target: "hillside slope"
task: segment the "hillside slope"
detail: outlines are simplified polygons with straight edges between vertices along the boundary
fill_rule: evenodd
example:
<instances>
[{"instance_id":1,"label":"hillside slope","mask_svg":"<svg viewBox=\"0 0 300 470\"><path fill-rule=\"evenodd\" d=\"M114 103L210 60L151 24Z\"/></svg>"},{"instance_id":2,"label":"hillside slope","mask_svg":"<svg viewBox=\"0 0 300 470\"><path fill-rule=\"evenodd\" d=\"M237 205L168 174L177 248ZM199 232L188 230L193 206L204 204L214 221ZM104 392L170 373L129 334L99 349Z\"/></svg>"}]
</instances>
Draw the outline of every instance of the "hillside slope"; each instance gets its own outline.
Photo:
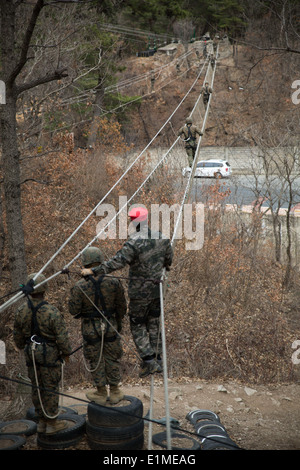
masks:
<instances>
[{"instance_id":1,"label":"hillside slope","mask_svg":"<svg viewBox=\"0 0 300 470\"><path fill-rule=\"evenodd\" d=\"M288 124L299 118L299 109L291 102L291 78L287 81L289 67L293 58L289 55L284 56L256 51L247 46L238 46L237 51L233 57L233 47L226 41L220 41L220 55L217 66L214 84L214 93L206 128L206 133L202 142L204 146L255 146L262 138L266 139L266 129L270 139L281 138L286 132ZM162 71L155 74L154 94L151 90L150 79L141 87L125 90L128 95L130 91L136 94L146 95L138 110L130 112L129 123L124 126L127 139L137 145L147 144L178 104L196 78L199 68L203 63L201 41L188 45L190 53L187 61L181 59L185 48L180 44L176 45L176 50L171 57L159 51L153 56L133 58L123 62L126 68L125 77L134 77L164 67ZM172 124L164 129L162 137L166 145L174 140L174 133L184 122L199 95L204 77L204 73L187 99L172 119ZM175 69L178 62L180 70ZM293 132L291 125L289 131ZM290 136L291 141L296 140Z\"/></svg>"}]
</instances>

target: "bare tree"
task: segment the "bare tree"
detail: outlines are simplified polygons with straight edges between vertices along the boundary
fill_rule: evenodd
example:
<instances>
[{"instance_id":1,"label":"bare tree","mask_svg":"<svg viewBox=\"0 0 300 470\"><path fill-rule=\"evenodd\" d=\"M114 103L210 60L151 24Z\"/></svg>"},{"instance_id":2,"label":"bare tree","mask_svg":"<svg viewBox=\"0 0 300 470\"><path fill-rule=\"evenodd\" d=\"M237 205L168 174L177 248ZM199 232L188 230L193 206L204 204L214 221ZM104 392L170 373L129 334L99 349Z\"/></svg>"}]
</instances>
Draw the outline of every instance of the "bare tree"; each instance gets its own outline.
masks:
<instances>
[{"instance_id":1,"label":"bare tree","mask_svg":"<svg viewBox=\"0 0 300 470\"><path fill-rule=\"evenodd\" d=\"M21 93L45 83L61 79L67 75L66 68L58 67L26 82L17 80L34 52L31 46L31 42L35 28L42 10L45 6L44 0L37 0L34 5L25 4L21 1L1 0L1 41L2 77L6 87L6 104L0 106L0 121L2 152L2 166L4 183L5 208L7 216L7 234L10 270L13 287L17 287L21 280L25 279L27 274L21 204L20 167L20 154L18 145L16 116L17 108L17 100ZM26 21L22 29L21 43L18 45L18 18L20 18L19 8L25 8L24 17Z\"/></svg>"}]
</instances>

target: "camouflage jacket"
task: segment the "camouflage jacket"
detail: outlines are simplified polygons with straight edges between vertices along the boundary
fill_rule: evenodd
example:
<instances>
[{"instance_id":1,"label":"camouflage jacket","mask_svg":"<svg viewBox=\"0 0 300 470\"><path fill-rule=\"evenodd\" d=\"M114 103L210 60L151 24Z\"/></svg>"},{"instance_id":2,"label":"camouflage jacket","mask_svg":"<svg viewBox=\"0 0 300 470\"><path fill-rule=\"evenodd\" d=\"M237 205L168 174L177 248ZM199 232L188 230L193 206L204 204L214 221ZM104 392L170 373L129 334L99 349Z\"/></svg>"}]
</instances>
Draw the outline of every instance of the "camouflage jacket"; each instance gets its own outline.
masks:
<instances>
[{"instance_id":1,"label":"camouflage jacket","mask_svg":"<svg viewBox=\"0 0 300 470\"><path fill-rule=\"evenodd\" d=\"M68 356L72 351L67 330L64 319L62 315L57 308L45 302L37 311L36 317L41 336L47 340L52 345L48 349L48 353L50 362L55 362L61 354L63 356ZM15 315L13 335L16 346L20 349L25 348L26 344L30 343L30 339L33 333L32 328L32 311L26 300L18 309ZM42 300L29 297L34 307L36 307Z\"/></svg>"},{"instance_id":2,"label":"camouflage jacket","mask_svg":"<svg viewBox=\"0 0 300 470\"><path fill-rule=\"evenodd\" d=\"M202 90L202 92L203 96L208 97L209 97L209 95L213 92L211 87L207 86L204 86Z\"/></svg>"},{"instance_id":3,"label":"camouflage jacket","mask_svg":"<svg viewBox=\"0 0 300 470\"><path fill-rule=\"evenodd\" d=\"M116 330L120 331L123 318L127 310L127 305L123 287L120 281L115 278L95 276L94 281L101 281L100 286L101 296L96 299L96 289L94 284L91 279L82 279L75 284L71 291L69 302L69 311L71 315L81 319L82 331L83 336L89 335L94 329L94 325L99 334L101 333L101 323L105 322L105 333L106 337L115 336ZM107 323L99 310L107 317L108 321ZM98 308L98 311L95 307L95 304Z\"/></svg>"},{"instance_id":4,"label":"camouflage jacket","mask_svg":"<svg viewBox=\"0 0 300 470\"><path fill-rule=\"evenodd\" d=\"M178 136L184 135L184 140L186 141L186 145L195 145L196 141L197 135L202 135L202 133L200 129L195 125L192 124L191 126L184 125L179 131L178 134Z\"/></svg>"},{"instance_id":5,"label":"camouflage jacket","mask_svg":"<svg viewBox=\"0 0 300 470\"><path fill-rule=\"evenodd\" d=\"M130 299L151 299L160 297L159 284L164 268L171 266L173 257L173 251L169 239L165 238L160 232L153 232L148 227L138 232L134 232L124 244L114 257L93 269L94 273L108 273L123 268L129 264L129 280L128 293Z\"/></svg>"}]
</instances>

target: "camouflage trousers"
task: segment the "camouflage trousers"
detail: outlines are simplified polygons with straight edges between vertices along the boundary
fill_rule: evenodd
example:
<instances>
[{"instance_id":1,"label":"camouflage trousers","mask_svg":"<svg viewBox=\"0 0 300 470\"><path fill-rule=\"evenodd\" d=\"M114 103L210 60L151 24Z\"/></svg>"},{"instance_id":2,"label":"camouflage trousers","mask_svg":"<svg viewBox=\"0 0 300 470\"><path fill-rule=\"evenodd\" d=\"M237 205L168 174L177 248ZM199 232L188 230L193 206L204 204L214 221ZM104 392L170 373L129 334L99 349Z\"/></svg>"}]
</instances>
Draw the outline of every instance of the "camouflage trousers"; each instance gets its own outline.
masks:
<instances>
[{"instance_id":1,"label":"camouflage trousers","mask_svg":"<svg viewBox=\"0 0 300 470\"><path fill-rule=\"evenodd\" d=\"M97 366L101 352L101 347L102 341L100 340L94 344L89 344L84 340L84 354L85 358L89 364L89 369L93 371L91 373L95 386L116 385L121 381L120 362L122 355L122 349L120 339L118 338L111 342L104 341L103 345L102 356L99 365Z\"/></svg>"},{"instance_id":2,"label":"camouflage trousers","mask_svg":"<svg viewBox=\"0 0 300 470\"><path fill-rule=\"evenodd\" d=\"M42 404L48 417L53 417L58 413L59 397L58 393L59 391L59 385L61 378L61 362L56 366L50 367L46 367L36 364L38 386L40 387L41 403L38 394L38 390L36 387L32 387L32 401L35 408L35 413L41 418L45 417L42 409ZM32 385L37 386L34 368L33 366L28 366L28 377L30 378ZM57 393L54 394L47 390L52 390Z\"/></svg>"},{"instance_id":3,"label":"camouflage trousers","mask_svg":"<svg viewBox=\"0 0 300 470\"><path fill-rule=\"evenodd\" d=\"M186 152L188 157L189 167L192 167L194 159L196 148L196 147L187 146L186 148L185 146Z\"/></svg>"},{"instance_id":4,"label":"camouflage trousers","mask_svg":"<svg viewBox=\"0 0 300 470\"><path fill-rule=\"evenodd\" d=\"M209 101L209 97L203 97L203 103L206 110L207 105Z\"/></svg>"},{"instance_id":5,"label":"camouflage trousers","mask_svg":"<svg viewBox=\"0 0 300 470\"><path fill-rule=\"evenodd\" d=\"M102 349L102 332L101 325L103 324L101 319L97 318L93 320L84 319L82 322L83 348L84 356L88 364L88 368L92 371L91 373L95 386L118 385L121 379L120 365L120 361L123 352L120 339L115 330L110 327L104 326L109 329L105 332L103 345ZM110 323L117 329L116 319L113 317L110 318ZM97 365L101 355L101 360L97 368Z\"/></svg>"},{"instance_id":6,"label":"camouflage trousers","mask_svg":"<svg viewBox=\"0 0 300 470\"><path fill-rule=\"evenodd\" d=\"M160 298L155 299L150 299L146 300L142 299L130 299L129 308L130 328L138 353L142 359L153 357L161 354L162 350L161 337L159 325L160 325Z\"/></svg>"}]
</instances>

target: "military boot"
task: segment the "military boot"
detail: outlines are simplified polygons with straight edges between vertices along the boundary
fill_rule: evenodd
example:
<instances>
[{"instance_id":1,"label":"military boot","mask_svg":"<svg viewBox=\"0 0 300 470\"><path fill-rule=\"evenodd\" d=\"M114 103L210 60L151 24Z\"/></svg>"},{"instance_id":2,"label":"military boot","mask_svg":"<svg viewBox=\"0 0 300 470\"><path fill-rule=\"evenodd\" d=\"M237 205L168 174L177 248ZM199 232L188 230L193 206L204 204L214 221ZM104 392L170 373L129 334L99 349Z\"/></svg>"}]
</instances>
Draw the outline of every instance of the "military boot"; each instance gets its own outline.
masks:
<instances>
[{"instance_id":1,"label":"military boot","mask_svg":"<svg viewBox=\"0 0 300 470\"><path fill-rule=\"evenodd\" d=\"M93 391L86 394L86 397L91 401L96 403L100 405L104 405L106 404L107 396L107 391L105 386L98 386L97 389L97 391Z\"/></svg>"},{"instance_id":2,"label":"military boot","mask_svg":"<svg viewBox=\"0 0 300 470\"><path fill-rule=\"evenodd\" d=\"M123 392L120 389L117 385L110 385L110 403L112 404L116 404L123 400L124 396Z\"/></svg>"},{"instance_id":3,"label":"military boot","mask_svg":"<svg viewBox=\"0 0 300 470\"><path fill-rule=\"evenodd\" d=\"M156 360L152 359L152 360L143 362L141 371L139 375L142 378L154 373L158 373L162 372L162 368L158 363Z\"/></svg>"},{"instance_id":4,"label":"military boot","mask_svg":"<svg viewBox=\"0 0 300 470\"><path fill-rule=\"evenodd\" d=\"M66 420L50 419L48 419L46 425L46 429L45 433L48 434L53 434L57 432L67 428L68 424Z\"/></svg>"},{"instance_id":5,"label":"military boot","mask_svg":"<svg viewBox=\"0 0 300 470\"><path fill-rule=\"evenodd\" d=\"M42 417L43 418L39 418L37 426L37 431L38 433L42 433L46 432L46 429L47 423L46 419Z\"/></svg>"}]
</instances>

